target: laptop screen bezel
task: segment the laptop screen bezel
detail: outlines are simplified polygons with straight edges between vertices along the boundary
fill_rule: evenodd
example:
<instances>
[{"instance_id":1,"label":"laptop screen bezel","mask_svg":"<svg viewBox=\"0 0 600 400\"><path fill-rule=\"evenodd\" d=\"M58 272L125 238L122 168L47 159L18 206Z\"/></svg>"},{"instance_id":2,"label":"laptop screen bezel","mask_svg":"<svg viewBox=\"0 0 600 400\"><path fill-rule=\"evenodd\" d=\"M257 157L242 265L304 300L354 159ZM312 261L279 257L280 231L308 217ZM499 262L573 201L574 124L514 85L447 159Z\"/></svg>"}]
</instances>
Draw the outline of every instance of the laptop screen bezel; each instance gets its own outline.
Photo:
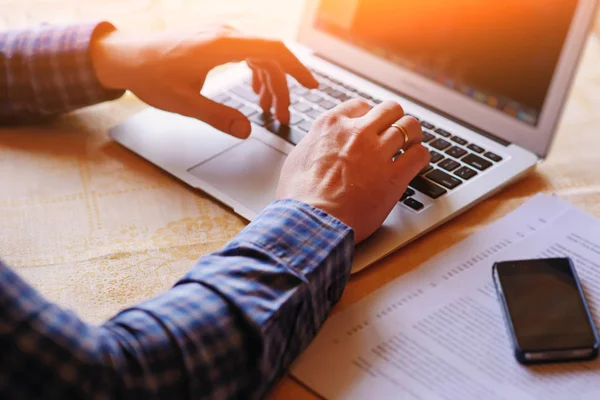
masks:
<instances>
[{"instance_id":1,"label":"laptop screen bezel","mask_svg":"<svg viewBox=\"0 0 600 400\"><path fill-rule=\"evenodd\" d=\"M298 41L326 59L398 93L415 99L429 107L505 140L523 147L543 158L547 155L553 137L573 78L590 29L596 13L597 0L579 0L536 126L531 126L526 123L467 97L462 94L368 52L343 40L314 27L314 23L321 0L308 0L299 30ZM393 29L401 29L401 23Z\"/></svg>"}]
</instances>

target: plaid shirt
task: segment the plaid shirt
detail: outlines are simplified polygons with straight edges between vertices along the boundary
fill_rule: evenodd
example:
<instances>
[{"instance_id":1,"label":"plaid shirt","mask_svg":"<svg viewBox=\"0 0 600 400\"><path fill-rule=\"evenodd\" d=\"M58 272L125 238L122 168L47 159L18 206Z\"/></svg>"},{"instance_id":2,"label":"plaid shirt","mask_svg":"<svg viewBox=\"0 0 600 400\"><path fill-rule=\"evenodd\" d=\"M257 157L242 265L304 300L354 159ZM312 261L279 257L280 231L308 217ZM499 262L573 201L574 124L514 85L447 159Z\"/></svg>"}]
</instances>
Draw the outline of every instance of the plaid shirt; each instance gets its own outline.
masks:
<instances>
[{"instance_id":1,"label":"plaid shirt","mask_svg":"<svg viewBox=\"0 0 600 400\"><path fill-rule=\"evenodd\" d=\"M221 251L201 258L192 270L169 291L121 312L100 327L86 324L75 315L48 301L6 266L0 263L0 399L45 398L69 399L74 398L143 398L210 398L214 399L237 398L251 399L262 397L296 356L307 346L341 295L349 277L353 248L353 234L349 227L318 209L292 200L274 202ZM95 26L65 28L42 28L36 31L0 33L0 107L0 121L24 121L54 115L97 102L117 97L119 93L107 91L100 86L93 73L87 51Z\"/></svg>"},{"instance_id":2,"label":"plaid shirt","mask_svg":"<svg viewBox=\"0 0 600 400\"><path fill-rule=\"evenodd\" d=\"M43 26L30 30L0 32L0 124L28 123L54 116L103 101L116 99L122 95L123 91L104 89L96 77L89 53L90 43L97 33L114 28L110 23L104 22L99 24L59 27Z\"/></svg>"},{"instance_id":3,"label":"plaid shirt","mask_svg":"<svg viewBox=\"0 0 600 400\"><path fill-rule=\"evenodd\" d=\"M0 399L41 398L105 398L173 399L196 398L225 399L229 398L260 399L315 335L335 303L339 300L349 276L353 247L352 233L348 227L319 210L292 200L282 200L272 204L221 251L201 258L193 269L170 290L154 298L123 311L101 326L87 325L71 312L64 310L45 299L7 267L0 264Z\"/></svg>"}]
</instances>

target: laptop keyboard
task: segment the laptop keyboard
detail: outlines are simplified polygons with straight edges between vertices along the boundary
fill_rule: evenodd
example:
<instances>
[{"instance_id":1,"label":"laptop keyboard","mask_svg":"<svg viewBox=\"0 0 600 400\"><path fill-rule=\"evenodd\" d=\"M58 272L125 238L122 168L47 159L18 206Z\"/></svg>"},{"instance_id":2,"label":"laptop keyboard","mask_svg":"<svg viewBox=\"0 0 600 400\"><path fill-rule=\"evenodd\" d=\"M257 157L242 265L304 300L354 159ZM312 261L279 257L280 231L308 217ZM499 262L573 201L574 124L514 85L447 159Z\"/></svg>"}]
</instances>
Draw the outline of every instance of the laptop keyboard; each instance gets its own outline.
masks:
<instances>
[{"instance_id":1,"label":"laptop keyboard","mask_svg":"<svg viewBox=\"0 0 600 400\"><path fill-rule=\"evenodd\" d=\"M403 205L417 212L426 208L424 203L437 199L451 191L460 187L463 183L479 176L495 165L503 161L503 157L485 149L412 114L408 114L419 120L423 130L423 144L431 153L431 162L417 177L410 182L409 187L400 200ZM237 109L250 119L251 123L265 128L274 134L295 145L309 132L316 118L322 113L349 99L361 97L372 106L379 104L381 100L329 76L313 70L314 75L320 83L319 89L310 90L300 86L294 79L289 78L291 108L289 125L285 125L276 120L273 115L263 113L258 105L259 97L246 81L212 97L213 100ZM420 194L427 196L422 199Z\"/></svg>"}]
</instances>

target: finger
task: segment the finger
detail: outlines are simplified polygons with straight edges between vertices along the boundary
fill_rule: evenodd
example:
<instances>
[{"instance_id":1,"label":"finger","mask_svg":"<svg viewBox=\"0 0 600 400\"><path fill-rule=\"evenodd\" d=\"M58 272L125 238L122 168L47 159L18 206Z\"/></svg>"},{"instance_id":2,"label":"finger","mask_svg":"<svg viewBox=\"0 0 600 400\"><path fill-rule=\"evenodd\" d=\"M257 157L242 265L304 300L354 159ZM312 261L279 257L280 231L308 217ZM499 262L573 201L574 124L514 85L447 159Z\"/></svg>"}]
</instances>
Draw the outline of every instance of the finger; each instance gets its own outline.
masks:
<instances>
[{"instance_id":1,"label":"finger","mask_svg":"<svg viewBox=\"0 0 600 400\"><path fill-rule=\"evenodd\" d=\"M260 78L262 85L259 94L259 104L261 108L265 114L269 114L271 109L272 103L272 95L268 85L268 78L267 74L265 70L261 68L260 71Z\"/></svg>"},{"instance_id":2,"label":"finger","mask_svg":"<svg viewBox=\"0 0 600 400\"><path fill-rule=\"evenodd\" d=\"M242 139L247 138L251 132L251 126L249 121L240 111L213 101L190 90L190 94L181 95L169 110L183 115L201 120L221 131Z\"/></svg>"},{"instance_id":3,"label":"finger","mask_svg":"<svg viewBox=\"0 0 600 400\"><path fill-rule=\"evenodd\" d=\"M381 144L384 152L389 154L394 155L401 149L406 150L412 146L421 143L423 139L421 125L414 117L405 116L393 124L403 127L407 137L403 133L400 129L394 126L391 126L384 131L380 136Z\"/></svg>"},{"instance_id":4,"label":"finger","mask_svg":"<svg viewBox=\"0 0 600 400\"><path fill-rule=\"evenodd\" d=\"M337 106L331 110L321 115L325 116L327 115L344 116L350 118L359 118L364 116L371 110L371 106L363 99L356 98L347 101Z\"/></svg>"},{"instance_id":5,"label":"finger","mask_svg":"<svg viewBox=\"0 0 600 400\"><path fill-rule=\"evenodd\" d=\"M285 74L277 64L273 63L267 63L264 68L265 74L267 78L267 83L269 90L273 97L274 108L277 119L281 122L285 124L289 123L290 115L289 107L290 105L290 95Z\"/></svg>"},{"instance_id":6,"label":"finger","mask_svg":"<svg viewBox=\"0 0 600 400\"><path fill-rule=\"evenodd\" d=\"M252 87L253 91L257 94L261 94L260 93L262 86L262 82L260 76L260 69L248 63L248 64L252 70Z\"/></svg>"},{"instance_id":7,"label":"finger","mask_svg":"<svg viewBox=\"0 0 600 400\"><path fill-rule=\"evenodd\" d=\"M404 111L398 103L394 101L385 101L372 109L364 118L364 122L366 126L374 130L379 134L388 128L394 123L399 120L404 116Z\"/></svg>"},{"instance_id":8,"label":"finger","mask_svg":"<svg viewBox=\"0 0 600 400\"><path fill-rule=\"evenodd\" d=\"M404 191L409 182L417 176L421 170L422 170L430 163L430 155L428 150L420 143L409 148L393 162L393 169L394 181L398 187L399 195Z\"/></svg>"},{"instance_id":9,"label":"finger","mask_svg":"<svg viewBox=\"0 0 600 400\"><path fill-rule=\"evenodd\" d=\"M281 41L250 37L239 36L222 37L218 51L217 58L217 62L221 64L234 61L242 61L248 59L253 59L271 61L275 61L280 65L284 72L291 75L302 85L309 88L316 88L320 85L308 68L303 65L298 59Z\"/></svg>"}]
</instances>

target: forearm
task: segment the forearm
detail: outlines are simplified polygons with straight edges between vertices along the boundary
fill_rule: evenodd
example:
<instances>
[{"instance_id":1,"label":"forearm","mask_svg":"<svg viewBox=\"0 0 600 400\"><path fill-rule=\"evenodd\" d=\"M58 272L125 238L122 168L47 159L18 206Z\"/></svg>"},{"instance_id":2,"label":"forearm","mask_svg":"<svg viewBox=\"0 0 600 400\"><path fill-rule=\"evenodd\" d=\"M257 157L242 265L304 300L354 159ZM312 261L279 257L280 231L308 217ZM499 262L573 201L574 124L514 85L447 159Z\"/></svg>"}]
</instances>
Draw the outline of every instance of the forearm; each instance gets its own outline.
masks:
<instances>
[{"instance_id":1,"label":"forearm","mask_svg":"<svg viewBox=\"0 0 600 400\"><path fill-rule=\"evenodd\" d=\"M92 61L90 48L96 37L105 31L115 29L108 23L61 27L43 26L35 29L0 32L0 125L19 123L30 123L104 101L115 99L123 94L123 90L111 90L104 87L97 78Z\"/></svg>"},{"instance_id":2,"label":"forearm","mask_svg":"<svg viewBox=\"0 0 600 400\"><path fill-rule=\"evenodd\" d=\"M241 391L230 393L231 397L255 398L261 397L274 381L280 377L287 367L310 342L342 294L350 274L354 243L352 231L344 224L320 211L297 202L283 201L271 206L215 257L225 257L228 261L223 264L205 257L181 282L185 284L195 282L215 289L226 302L236 315L244 345L225 358L232 359L247 357L247 362L235 366L230 364L219 368L222 376L238 376L245 386L240 386ZM194 387L193 391L201 391L201 387ZM223 276L235 278L223 280Z\"/></svg>"},{"instance_id":3,"label":"forearm","mask_svg":"<svg viewBox=\"0 0 600 400\"><path fill-rule=\"evenodd\" d=\"M352 231L340 222L311 207L294 202L284 201L272 205L220 252L205 257L171 290L147 302L122 312L101 327L90 327L35 295L26 296L37 300L29 302L4 301L0 314L11 314L4 332L0 331L0 340L13 350L0 360L0 374L9 374L2 382L15 382L11 374L18 374L19 364L34 374L53 377L37 387L56 388L64 379L59 369L51 366L68 355L73 361L66 369L81 371L64 389L88 397L93 394L149 397L256 398L261 396L311 340L342 293L349 275L353 246ZM56 333L46 328L59 320L61 329ZM48 342L43 349L28 344ZM13 291L23 284L8 283ZM22 390L33 390L29 385Z\"/></svg>"}]
</instances>

